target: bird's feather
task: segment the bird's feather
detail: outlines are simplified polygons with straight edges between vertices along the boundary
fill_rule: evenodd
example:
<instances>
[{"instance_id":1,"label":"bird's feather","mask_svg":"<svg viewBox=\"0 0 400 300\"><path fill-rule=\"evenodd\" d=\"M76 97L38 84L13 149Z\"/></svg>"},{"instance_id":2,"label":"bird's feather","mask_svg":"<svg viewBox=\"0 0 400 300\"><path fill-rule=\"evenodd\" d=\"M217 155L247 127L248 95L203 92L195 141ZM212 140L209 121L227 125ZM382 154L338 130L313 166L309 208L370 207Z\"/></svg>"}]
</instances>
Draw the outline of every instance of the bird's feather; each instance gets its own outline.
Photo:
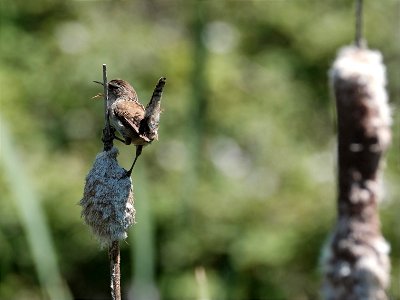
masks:
<instances>
[{"instance_id":1,"label":"bird's feather","mask_svg":"<svg viewBox=\"0 0 400 300\"><path fill-rule=\"evenodd\" d=\"M140 124L143 119L145 115L144 106L139 103L135 101L117 101L114 106L114 113L116 116L127 128L131 128L136 134L146 142L150 142L150 139L140 133Z\"/></svg>"}]
</instances>

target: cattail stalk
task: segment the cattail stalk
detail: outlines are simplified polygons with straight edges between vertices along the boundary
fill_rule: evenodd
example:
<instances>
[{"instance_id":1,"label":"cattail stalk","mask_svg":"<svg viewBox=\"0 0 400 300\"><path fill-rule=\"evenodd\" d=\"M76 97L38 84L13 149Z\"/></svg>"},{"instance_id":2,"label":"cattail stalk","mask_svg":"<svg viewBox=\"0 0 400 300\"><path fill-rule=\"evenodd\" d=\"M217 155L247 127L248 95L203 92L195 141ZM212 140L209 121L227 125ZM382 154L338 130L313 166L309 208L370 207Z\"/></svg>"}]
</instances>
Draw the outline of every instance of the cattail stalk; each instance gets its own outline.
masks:
<instances>
[{"instance_id":1,"label":"cattail stalk","mask_svg":"<svg viewBox=\"0 0 400 300\"><path fill-rule=\"evenodd\" d=\"M118 149L113 146L114 133L109 121L108 112L108 95L106 66L104 63L103 68L103 72L105 119L105 126L102 139L103 143L103 151L97 155L93 166L86 178L83 198L81 199L80 204L82 207L82 216L93 233L100 242L102 246L107 246L110 262L110 279L111 295L113 300L121 300L120 271L120 257L119 240L127 239L127 229L135 223L135 214L132 182L130 176L127 176L126 170L120 167L117 161Z\"/></svg>"},{"instance_id":2,"label":"cattail stalk","mask_svg":"<svg viewBox=\"0 0 400 300\"><path fill-rule=\"evenodd\" d=\"M121 300L120 276L120 255L119 240L112 240L108 250L110 263L110 284L112 299L115 300ZM103 130L103 136L102 140L104 145L104 151L110 151L113 147L113 141L114 137L111 129L109 117L108 100L108 89L107 68L106 64L103 64L103 78L104 100L104 107L105 127Z\"/></svg>"},{"instance_id":3,"label":"cattail stalk","mask_svg":"<svg viewBox=\"0 0 400 300\"><path fill-rule=\"evenodd\" d=\"M324 275L323 294L325 299L333 300L346 299L388 300L385 290L389 287L390 273L389 253L390 247L381 234L378 210L378 203L381 197L381 176L382 156L390 144L391 136L390 126L391 122L390 112L387 101L385 71L380 52L352 46L341 49L330 71L330 79L336 101L338 124L338 215L336 226L325 248L323 259L323 269Z\"/></svg>"}]
</instances>

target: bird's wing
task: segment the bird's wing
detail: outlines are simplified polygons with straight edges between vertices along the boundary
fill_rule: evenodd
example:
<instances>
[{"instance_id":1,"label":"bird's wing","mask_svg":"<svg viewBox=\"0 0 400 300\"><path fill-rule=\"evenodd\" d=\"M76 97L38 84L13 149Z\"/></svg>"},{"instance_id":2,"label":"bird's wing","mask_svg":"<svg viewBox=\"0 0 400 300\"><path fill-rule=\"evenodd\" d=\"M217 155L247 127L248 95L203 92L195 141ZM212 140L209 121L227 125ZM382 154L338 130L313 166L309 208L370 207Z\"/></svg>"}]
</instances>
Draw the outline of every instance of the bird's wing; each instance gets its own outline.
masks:
<instances>
[{"instance_id":1,"label":"bird's wing","mask_svg":"<svg viewBox=\"0 0 400 300\"><path fill-rule=\"evenodd\" d=\"M114 107L114 112L117 117L126 127L131 128L136 132L138 133L139 131L140 122L144 117L144 112L140 105L133 101L118 101Z\"/></svg>"},{"instance_id":2,"label":"bird's wing","mask_svg":"<svg viewBox=\"0 0 400 300\"><path fill-rule=\"evenodd\" d=\"M146 137L140 134L139 135L140 121L144 118L145 114L144 107L140 104L134 101L118 101L113 108L114 113L119 120L127 127L132 129L142 138L147 142L151 141Z\"/></svg>"}]
</instances>

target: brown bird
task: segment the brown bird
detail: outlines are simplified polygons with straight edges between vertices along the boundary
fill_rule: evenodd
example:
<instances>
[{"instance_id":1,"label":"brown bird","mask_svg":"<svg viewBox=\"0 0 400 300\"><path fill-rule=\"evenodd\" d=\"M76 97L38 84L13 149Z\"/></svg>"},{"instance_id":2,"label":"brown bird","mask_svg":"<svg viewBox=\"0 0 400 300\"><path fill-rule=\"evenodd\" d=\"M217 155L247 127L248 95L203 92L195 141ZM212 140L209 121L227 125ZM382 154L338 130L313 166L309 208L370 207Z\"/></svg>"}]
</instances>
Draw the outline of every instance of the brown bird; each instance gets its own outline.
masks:
<instances>
[{"instance_id":1,"label":"brown bird","mask_svg":"<svg viewBox=\"0 0 400 300\"><path fill-rule=\"evenodd\" d=\"M108 82L108 107L110 124L122 135L123 139L114 137L128 145L132 143L136 146L136 155L131 167L126 175L130 176L136 162L141 153L144 146L150 144L153 140L158 139L158 134L159 120L161 111L160 104L163 89L165 85L166 78L162 76L159 80L155 88L151 99L146 108L139 102L137 94L133 87L127 81L119 79L115 79ZM103 85L104 84L96 80L95 82Z\"/></svg>"}]
</instances>

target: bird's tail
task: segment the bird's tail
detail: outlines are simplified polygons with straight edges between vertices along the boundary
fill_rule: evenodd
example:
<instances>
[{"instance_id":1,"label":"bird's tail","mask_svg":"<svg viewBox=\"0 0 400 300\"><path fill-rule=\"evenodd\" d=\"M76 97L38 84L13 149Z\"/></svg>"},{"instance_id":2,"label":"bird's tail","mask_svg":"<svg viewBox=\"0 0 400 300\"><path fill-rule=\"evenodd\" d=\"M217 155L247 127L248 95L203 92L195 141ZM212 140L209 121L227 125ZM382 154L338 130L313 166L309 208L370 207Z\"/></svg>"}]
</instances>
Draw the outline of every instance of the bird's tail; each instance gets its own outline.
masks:
<instances>
[{"instance_id":1,"label":"bird's tail","mask_svg":"<svg viewBox=\"0 0 400 300\"><path fill-rule=\"evenodd\" d=\"M156 85L156 86L153 92L151 99L146 108L146 115L151 114L152 111L158 106L162 96L163 89L165 85L166 81L166 79L165 77L161 77Z\"/></svg>"},{"instance_id":2,"label":"bird's tail","mask_svg":"<svg viewBox=\"0 0 400 300\"><path fill-rule=\"evenodd\" d=\"M166 78L162 76L159 80L155 88L152 96L150 101L146 107L145 112L145 116L143 120L145 124L141 124L142 126L145 125L146 129L146 136L152 140L157 139L158 135L157 133L159 125L159 121L161 112L161 108L160 103L164 86L166 82Z\"/></svg>"}]
</instances>

